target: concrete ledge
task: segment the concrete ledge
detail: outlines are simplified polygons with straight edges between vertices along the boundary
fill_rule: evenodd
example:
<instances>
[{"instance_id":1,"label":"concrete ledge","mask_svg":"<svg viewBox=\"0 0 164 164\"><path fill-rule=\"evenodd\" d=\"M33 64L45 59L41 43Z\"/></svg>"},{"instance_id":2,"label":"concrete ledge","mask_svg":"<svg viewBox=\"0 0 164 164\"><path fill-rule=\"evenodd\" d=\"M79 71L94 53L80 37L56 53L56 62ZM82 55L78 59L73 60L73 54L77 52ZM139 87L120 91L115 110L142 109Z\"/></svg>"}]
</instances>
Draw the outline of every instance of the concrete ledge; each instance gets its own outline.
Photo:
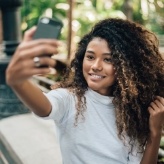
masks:
<instances>
[{"instance_id":1,"label":"concrete ledge","mask_svg":"<svg viewBox=\"0 0 164 164\"><path fill-rule=\"evenodd\" d=\"M1 120L0 123L0 137L1 147L4 149L5 148L4 152L8 151L8 154L3 154L3 150L0 153L11 161L11 159L14 163L19 164L60 164L62 163L59 145L56 136L55 127L53 121L49 120L43 120L34 116L33 114L29 113L30 114L26 114L9 117Z\"/></svg>"}]
</instances>

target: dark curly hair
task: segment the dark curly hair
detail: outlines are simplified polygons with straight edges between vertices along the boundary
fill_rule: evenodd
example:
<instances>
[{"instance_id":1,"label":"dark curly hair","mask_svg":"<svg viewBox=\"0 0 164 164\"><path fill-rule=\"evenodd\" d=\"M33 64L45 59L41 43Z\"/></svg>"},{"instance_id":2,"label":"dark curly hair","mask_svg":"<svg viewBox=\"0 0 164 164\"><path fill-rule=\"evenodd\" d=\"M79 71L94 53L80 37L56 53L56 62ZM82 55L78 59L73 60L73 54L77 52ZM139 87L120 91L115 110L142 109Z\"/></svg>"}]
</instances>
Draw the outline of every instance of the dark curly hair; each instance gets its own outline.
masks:
<instances>
[{"instance_id":1,"label":"dark curly hair","mask_svg":"<svg viewBox=\"0 0 164 164\"><path fill-rule=\"evenodd\" d=\"M71 91L76 95L78 99L77 107L76 122L78 120L78 116L83 115L85 110L85 98L84 94L88 87L87 83L83 76L82 67L83 60L88 43L95 37L99 37L106 40L111 51L111 55L113 63L116 69L117 74L117 78L115 83L113 87L113 97L114 95L113 104L115 105L116 115L116 123L118 131L118 136L123 139L125 134L129 136L131 145L137 140L139 143L142 150L146 143L146 141L149 135L149 116L148 107L150 103L154 100L156 95L164 96L164 61L162 58L158 48L158 41L155 35L138 24L127 20L117 19L112 19L103 20L97 23L90 32L83 37L79 43L76 51L75 56L70 65L67 69L65 76L61 82L57 87L67 88Z\"/></svg>"}]
</instances>

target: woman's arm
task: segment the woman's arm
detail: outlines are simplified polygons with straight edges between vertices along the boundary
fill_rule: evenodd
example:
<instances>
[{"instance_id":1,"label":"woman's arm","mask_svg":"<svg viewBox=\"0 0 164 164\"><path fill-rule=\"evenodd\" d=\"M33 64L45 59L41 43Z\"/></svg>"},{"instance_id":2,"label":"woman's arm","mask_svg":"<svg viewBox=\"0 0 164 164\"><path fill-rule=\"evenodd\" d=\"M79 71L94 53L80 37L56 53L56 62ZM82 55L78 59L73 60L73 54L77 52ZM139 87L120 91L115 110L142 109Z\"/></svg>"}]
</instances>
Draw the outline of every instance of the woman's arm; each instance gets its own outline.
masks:
<instances>
[{"instance_id":1,"label":"woman's arm","mask_svg":"<svg viewBox=\"0 0 164 164\"><path fill-rule=\"evenodd\" d=\"M150 133L149 139L148 139L144 154L142 159L141 164L157 164L158 155L159 145L160 145L161 133L159 132L160 133L155 135L151 134Z\"/></svg>"},{"instance_id":2,"label":"woman's arm","mask_svg":"<svg viewBox=\"0 0 164 164\"><path fill-rule=\"evenodd\" d=\"M157 164L158 154L160 144L162 129L162 127L164 123L164 98L157 96L156 100L150 104L150 107L148 109L150 114L149 123L150 131L150 135L148 139L144 154L142 159L141 164Z\"/></svg>"},{"instance_id":3,"label":"woman's arm","mask_svg":"<svg viewBox=\"0 0 164 164\"><path fill-rule=\"evenodd\" d=\"M32 111L37 115L41 117L45 117L49 115L51 111L51 105L49 101L39 88L34 84L31 81L27 80L17 86L13 86L12 88L13 90L21 101Z\"/></svg>"},{"instance_id":4,"label":"woman's arm","mask_svg":"<svg viewBox=\"0 0 164 164\"><path fill-rule=\"evenodd\" d=\"M29 107L35 113L40 116L48 116L51 111L51 105L49 101L39 88L34 85L29 79L30 78L34 75L39 74L44 74L49 73L50 70L49 67L53 67L55 65L55 61L52 59L48 57L43 57L43 55L48 54L52 54L57 53L58 42L56 40L48 39L44 39L32 40L32 37L35 31L35 28L31 28L33 29L28 30L25 34L23 42L19 45L14 54L6 70L6 83L13 89L17 96L21 99L23 103ZM42 68L36 67L34 61L33 62L34 57L39 57L40 59L40 64L45 65L50 66L48 67Z\"/></svg>"}]
</instances>

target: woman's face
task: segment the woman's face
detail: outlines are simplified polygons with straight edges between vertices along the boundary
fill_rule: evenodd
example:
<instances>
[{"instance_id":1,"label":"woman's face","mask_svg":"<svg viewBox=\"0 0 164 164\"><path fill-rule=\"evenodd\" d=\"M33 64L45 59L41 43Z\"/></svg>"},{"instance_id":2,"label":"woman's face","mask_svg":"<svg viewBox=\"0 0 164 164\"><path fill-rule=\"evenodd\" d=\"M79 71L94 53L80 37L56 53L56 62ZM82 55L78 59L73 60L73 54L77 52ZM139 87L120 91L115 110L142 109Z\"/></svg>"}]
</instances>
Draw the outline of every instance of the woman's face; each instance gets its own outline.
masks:
<instances>
[{"instance_id":1,"label":"woman's face","mask_svg":"<svg viewBox=\"0 0 164 164\"><path fill-rule=\"evenodd\" d=\"M90 41L87 47L83 61L83 74L86 81L89 87L93 90L103 95L111 95L111 87L115 82L115 70L113 65L111 61L111 52L109 48L108 47L106 40L99 38L94 38L94 39Z\"/></svg>"}]
</instances>

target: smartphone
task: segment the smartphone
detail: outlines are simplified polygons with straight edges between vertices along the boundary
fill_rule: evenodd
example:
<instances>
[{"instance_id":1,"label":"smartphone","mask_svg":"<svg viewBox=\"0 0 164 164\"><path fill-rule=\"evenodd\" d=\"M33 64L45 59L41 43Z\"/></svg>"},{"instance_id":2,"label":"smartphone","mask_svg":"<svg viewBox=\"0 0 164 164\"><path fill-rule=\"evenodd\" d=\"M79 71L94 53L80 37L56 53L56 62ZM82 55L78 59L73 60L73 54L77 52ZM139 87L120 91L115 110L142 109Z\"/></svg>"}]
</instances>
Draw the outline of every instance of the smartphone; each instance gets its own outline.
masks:
<instances>
[{"instance_id":1,"label":"smartphone","mask_svg":"<svg viewBox=\"0 0 164 164\"><path fill-rule=\"evenodd\" d=\"M39 21L37 27L37 28L34 34L33 39L49 38L50 39L58 39L60 35L63 25L62 21L53 19L51 18L46 17L42 17ZM51 57L53 55L51 54L46 54L44 55L41 56ZM47 67L46 65L42 65L41 67L40 65L40 68Z\"/></svg>"},{"instance_id":2,"label":"smartphone","mask_svg":"<svg viewBox=\"0 0 164 164\"><path fill-rule=\"evenodd\" d=\"M39 20L36 31L33 37L33 39L45 38L54 39L58 39L60 35L63 25L62 21L53 19L51 18L45 17L43 17Z\"/></svg>"}]
</instances>

